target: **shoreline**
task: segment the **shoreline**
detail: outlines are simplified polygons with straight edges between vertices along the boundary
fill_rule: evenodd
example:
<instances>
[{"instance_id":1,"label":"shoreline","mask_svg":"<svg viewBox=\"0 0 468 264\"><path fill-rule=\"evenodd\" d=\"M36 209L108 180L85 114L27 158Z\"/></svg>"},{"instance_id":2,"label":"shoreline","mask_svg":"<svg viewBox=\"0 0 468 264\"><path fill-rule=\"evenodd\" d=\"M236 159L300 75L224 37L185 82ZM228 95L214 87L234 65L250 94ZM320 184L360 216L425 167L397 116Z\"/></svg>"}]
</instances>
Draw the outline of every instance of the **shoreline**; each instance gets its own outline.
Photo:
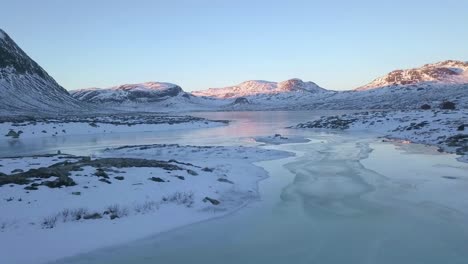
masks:
<instances>
[{"instance_id":1,"label":"shoreline","mask_svg":"<svg viewBox=\"0 0 468 264\"><path fill-rule=\"evenodd\" d=\"M162 232L168 232L176 228L229 215L243 208L259 198L258 183L269 177L268 172L254 163L265 160L289 158L291 153L242 147L235 148L221 147L207 147L207 149L216 148L216 151L225 150L228 156L242 150L251 152L249 159L241 162L238 158L232 157L231 162L223 162L237 164L242 168L232 171L228 175L237 175L248 168L251 172L245 177L230 178L235 181L241 181L233 186L246 190L237 194L230 192L228 187L217 198L225 208L220 210L214 205L207 206L202 203L198 202L199 196L195 195L194 210L174 205L162 205L153 213L138 215L132 215L113 221L105 219L91 220L57 224L53 229L42 229L27 225L21 225L20 229L16 228L12 229L18 231L2 230L2 243L6 249L11 248L8 252L16 252L12 250L20 244L24 247L34 248L27 256L23 254L17 255L4 256L6 263L47 263L97 250L103 248L116 246L160 234ZM168 223L163 215L169 216L180 215L175 223L173 219ZM73 237L72 242L63 246L64 237ZM87 235L92 237L101 234L97 240L87 241ZM248 194L249 186L254 186L254 194ZM50 248L55 248L53 257L47 250ZM193 155L192 150L188 149L187 154ZM118 230L118 234L113 234L112 230ZM38 240L44 247L36 245ZM128 147L130 150L141 147ZM213 160L211 163L221 165ZM121 157L121 153L113 153ZM129 156L139 154L135 152ZM217 183L220 187L224 183ZM190 187L196 190L198 187ZM20 207L14 210L22 210ZM201 162L202 166L207 164ZM197 178L206 177L202 175ZM67 207L72 205L66 203ZM7 215L11 214L6 210ZM169 145L168 148L175 145Z\"/></svg>"},{"instance_id":2,"label":"shoreline","mask_svg":"<svg viewBox=\"0 0 468 264\"><path fill-rule=\"evenodd\" d=\"M5 121L0 123L0 136L3 135L5 139L12 140L38 138L38 139L45 138L65 136L96 135L143 132L153 132L216 127L227 125L230 121L222 120L211 120L189 116L164 116L158 115L150 116L146 115L138 116L132 116L120 115L122 116L87 118L76 117L64 118L58 118L31 120Z\"/></svg>"},{"instance_id":3,"label":"shoreline","mask_svg":"<svg viewBox=\"0 0 468 264\"><path fill-rule=\"evenodd\" d=\"M424 110L390 111L364 112L349 114L326 117L320 117L319 119L299 124L289 128L302 129L312 129L330 131L369 132L378 134L382 137L388 140L399 140L411 143L424 144L437 147L442 152L459 155L457 160L461 162L468 162L468 111L464 110Z\"/></svg>"},{"instance_id":4,"label":"shoreline","mask_svg":"<svg viewBox=\"0 0 468 264\"><path fill-rule=\"evenodd\" d=\"M295 159L304 156L306 152L296 151L290 149L286 150L281 146L288 145L295 145L310 144L314 142L309 141L302 143L286 143L278 145L263 145L258 147L270 150L290 153L294 154L276 159L263 160L254 162L251 164L258 167L266 172L265 177L259 178L256 182L256 187L258 194L258 198L247 202L222 214L182 225L166 230L150 234L147 236L141 238L111 246L102 247L91 251L60 259L56 261L50 262L50 264L55 264L68 263L68 261L75 261L82 257L91 256L95 253L118 250L118 249L134 243L143 243L151 241L157 237L195 225L217 221L233 215L241 213L241 211L250 206L262 201L264 196L261 192L261 185L265 183L272 177L269 171L263 165L263 163L274 162L279 162L281 167L290 162L289 159ZM294 177L294 174L286 168L283 168L291 174L290 177Z\"/></svg>"}]
</instances>

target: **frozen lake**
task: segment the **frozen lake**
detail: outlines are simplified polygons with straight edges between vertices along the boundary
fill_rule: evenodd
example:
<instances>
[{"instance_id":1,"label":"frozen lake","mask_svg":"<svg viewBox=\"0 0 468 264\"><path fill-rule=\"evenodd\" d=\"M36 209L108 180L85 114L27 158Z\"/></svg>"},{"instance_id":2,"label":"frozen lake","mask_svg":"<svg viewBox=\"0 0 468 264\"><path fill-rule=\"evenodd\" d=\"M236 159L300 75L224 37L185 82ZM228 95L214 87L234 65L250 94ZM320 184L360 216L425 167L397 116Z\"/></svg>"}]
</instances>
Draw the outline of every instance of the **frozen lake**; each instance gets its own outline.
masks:
<instances>
[{"instance_id":1,"label":"frozen lake","mask_svg":"<svg viewBox=\"0 0 468 264\"><path fill-rule=\"evenodd\" d=\"M73 135L38 138L21 138L17 140L4 137L0 138L0 157L8 157L20 155L28 155L48 153L53 153L60 150L64 153L80 155L90 154L100 149L126 145L162 144L169 143L200 145L255 145L251 138L258 135L271 135L275 133L287 134L301 132L283 128L322 116L342 113L345 111L299 111L295 112L281 111L269 111L267 112L211 112L189 113L187 114L214 120L232 120L231 125L205 129L175 130L168 132L115 133L111 134Z\"/></svg>"},{"instance_id":2,"label":"frozen lake","mask_svg":"<svg viewBox=\"0 0 468 264\"><path fill-rule=\"evenodd\" d=\"M295 152L297 156L280 160L257 163L270 173L270 177L259 184L261 199L226 217L199 223L116 247L103 249L60 261L57 263L91 263L96 264L125 263L145 264L154 263L326 263L466 263L468 256L468 164L457 162L454 155L438 153L435 148L418 145L385 142L369 136L338 133L322 133L305 130L291 130L283 128L325 114L322 112L229 112L225 113L196 113L207 118L235 120L229 126L214 128L166 133L139 133L23 141L9 147L8 142L0 142L1 154L10 156L27 152L36 153L60 150L75 154L89 153L104 147L137 144L166 143L224 145L258 145L250 139L254 136L279 133L285 135L303 135L313 140L308 143L276 146L271 148Z\"/></svg>"}]
</instances>

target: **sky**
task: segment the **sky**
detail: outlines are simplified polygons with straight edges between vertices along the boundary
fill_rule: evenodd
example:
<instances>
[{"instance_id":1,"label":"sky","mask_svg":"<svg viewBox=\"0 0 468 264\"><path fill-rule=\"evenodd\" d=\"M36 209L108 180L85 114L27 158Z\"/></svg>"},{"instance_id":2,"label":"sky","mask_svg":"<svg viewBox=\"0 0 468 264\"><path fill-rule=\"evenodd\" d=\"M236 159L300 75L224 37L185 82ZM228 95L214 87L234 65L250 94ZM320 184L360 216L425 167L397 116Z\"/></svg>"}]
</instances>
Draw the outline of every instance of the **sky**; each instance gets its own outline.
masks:
<instances>
[{"instance_id":1,"label":"sky","mask_svg":"<svg viewBox=\"0 0 468 264\"><path fill-rule=\"evenodd\" d=\"M246 80L258 80L281 81L292 78L300 78L307 81L312 81L327 89L342 90L356 88L392 70L416 67L428 63L449 59L468 60L468 0L438 0L401 0L385 1L365 0L343 1L331 0L325 1L271 0L267 1L243 0L169 0L165 1L137 0L130 1L108 0L87 0L73 1L51 0L0 0L0 26L36 61L67 90L94 87L104 88L121 84L160 81L176 83L187 91L234 85Z\"/></svg>"}]
</instances>

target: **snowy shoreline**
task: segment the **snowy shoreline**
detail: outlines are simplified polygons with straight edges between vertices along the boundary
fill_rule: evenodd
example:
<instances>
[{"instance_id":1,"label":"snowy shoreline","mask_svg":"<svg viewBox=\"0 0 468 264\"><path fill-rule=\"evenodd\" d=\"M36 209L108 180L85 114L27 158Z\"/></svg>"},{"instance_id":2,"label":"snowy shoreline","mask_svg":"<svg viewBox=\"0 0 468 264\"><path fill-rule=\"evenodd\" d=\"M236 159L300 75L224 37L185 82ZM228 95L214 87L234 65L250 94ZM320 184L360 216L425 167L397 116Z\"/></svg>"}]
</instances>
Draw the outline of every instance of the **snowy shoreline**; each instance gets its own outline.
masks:
<instances>
[{"instance_id":1,"label":"snowy shoreline","mask_svg":"<svg viewBox=\"0 0 468 264\"><path fill-rule=\"evenodd\" d=\"M7 118L0 121L0 136L11 139L52 137L70 135L105 134L135 132L151 132L186 129L216 127L226 125L230 121L222 120L209 120L202 118L190 116L177 115L137 114L123 114L116 115L89 117L82 117L78 116L54 118L31 118L15 119Z\"/></svg>"},{"instance_id":2,"label":"snowy shoreline","mask_svg":"<svg viewBox=\"0 0 468 264\"><path fill-rule=\"evenodd\" d=\"M258 181L268 178L268 173L253 163L260 161L285 158L294 155L288 152L248 147L208 147L169 145L149 145L145 146L129 146L106 150L95 154L92 158L67 155L49 155L0 159L1 179L12 177L19 183L0 181L2 213L0 217L0 244L7 254L0 255L0 263L45 263L87 252L100 248L113 246L160 233L185 225L226 215L235 211L258 198ZM28 169L50 168L69 172L69 176L63 175L32 177L28 176ZM24 254L15 249L20 248L28 248L28 254ZM73 183L63 180L68 177Z\"/></svg>"},{"instance_id":3,"label":"snowy shoreline","mask_svg":"<svg viewBox=\"0 0 468 264\"><path fill-rule=\"evenodd\" d=\"M385 138L390 139L402 140L406 143L416 143L428 145L437 146L441 152L454 153L461 156L457 159L462 162L468 162L468 110L409 110L407 111L386 111L362 112L337 116L322 117L316 120L299 124L290 128L303 129L313 129L342 130L360 132L369 131L383 135Z\"/></svg>"}]
</instances>

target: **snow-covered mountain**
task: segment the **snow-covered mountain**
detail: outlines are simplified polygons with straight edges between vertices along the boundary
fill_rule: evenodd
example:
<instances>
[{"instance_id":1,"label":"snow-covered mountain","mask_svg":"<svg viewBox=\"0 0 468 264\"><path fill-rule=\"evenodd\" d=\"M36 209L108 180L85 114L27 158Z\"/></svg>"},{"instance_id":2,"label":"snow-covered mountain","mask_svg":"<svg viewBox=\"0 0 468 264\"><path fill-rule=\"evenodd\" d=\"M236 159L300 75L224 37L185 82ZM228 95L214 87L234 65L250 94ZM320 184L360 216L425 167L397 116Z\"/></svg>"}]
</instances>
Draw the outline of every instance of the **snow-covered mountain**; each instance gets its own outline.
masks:
<instances>
[{"instance_id":1,"label":"snow-covered mountain","mask_svg":"<svg viewBox=\"0 0 468 264\"><path fill-rule=\"evenodd\" d=\"M309 110L318 109L345 109L354 110L377 109L391 109L395 110L412 109L419 109L423 104L427 104L434 108L438 108L441 103L445 101L450 101L455 103L458 108L468 108L468 84L446 84L440 83L436 85L432 83L423 83L416 85L385 86L377 89L344 91L336 92L331 96L324 98L315 98L306 103L300 104L298 103L296 107L299 109Z\"/></svg>"},{"instance_id":2,"label":"snow-covered mountain","mask_svg":"<svg viewBox=\"0 0 468 264\"><path fill-rule=\"evenodd\" d=\"M148 103L164 101L172 97L185 94L183 90L177 85L169 83L157 82L145 82L147 83L133 84L128 84L107 88L94 88L75 90L70 92L73 97L79 100L92 103L109 103L113 104L116 103L120 104L127 103Z\"/></svg>"},{"instance_id":3,"label":"snow-covered mountain","mask_svg":"<svg viewBox=\"0 0 468 264\"><path fill-rule=\"evenodd\" d=\"M279 83L260 81L248 81L236 86L218 89L210 89L192 94L217 99L233 98L242 99L223 106L223 110L306 110L325 109L336 110L347 109L351 110L368 109L419 109L424 103L436 108L444 101L452 101L460 108L468 108L468 63L460 61L450 60L426 65L420 68L407 70L397 70L366 85L357 89L344 91L334 91L323 89L310 82L306 83L296 79Z\"/></svg>"},{"instance_id":4,"label":"snow-covered mountain","mask_svg":"<svg viewBox=\"0 0 468 264\"><path fill-rule=\"evenodd\" d=\"M365 85L356 89L347 91L329 91L312 82L305 82L299 79L292 79L281 82L259 81L247 81L237 85L223 88L216 88L188 93L184 92L180 86L171 83L151 82L136 84L129 84L103 89L92 88L68 92L62 87L43 69L24 52L4 31L0 30L0 115L40 113L65 114L79 110L104 111L122 110L139 111L244 110L302 110L325 109L413 109L418 108L423 104L428 104L434 107L446 100L454 102L458 108L468 108L468 62L450 60L425 65L419 68L404 70L396 70Z\"/></svg>"},{"instance_id":5,"label":"snow-covered mountain","mask_svg":"<svg viewBox=\"0 0 468 264\"><path fill-rule=\"evenodd\" d=\"M63 113L64 110L71 111L79 109L82 107L81 103L70 96L70 94L62 87L43 69L24 52L4 31L0 29L0 114L7 115L44 112L45 113Z\"/></svg>"},{"instance_id":6,"label":"snow-covered mountain","mask_svg":"<svg viewBox=\"0 0 468 264\"><path fill-rule=\"evenodd\" d=\"M321 109L325 110L358 109L419 109L424 103L436 108L442 102L447 100L455 102L458 108L468 108L468 85L461 81L466 71L462 68L455 70L455 66L461 67L462 63L453 60L434 64L441 68L451 66L451 71L458 72L458 76L452 76L449 81L441 78L437 81L422 81L418 83L391 85L385 85L381 87L372 89L360 89L344 91L333 91L324 89L311 82L304 82L298 79L293 79L281 82L259 81L247 81L235 86L223 88L213 88L206 90L187 93L175 84L159 83L150 83L126 85L105 89L89 89L73 91L72 95L76 98L83 101L122 110L143 111L180 111L203 110L213 111L260 110L310 110ZM425 68L435 68L426 64Z\"/></svg>"},{"instance_id":7,"label":"snow-covered mountain","mask_svg":"<svg viewBox=\"0 0 468 264\"><path fill-rule=\"evenodd\" d=\"M396 70L391 72L384 76L378 78L368 84L358 88L356 90L361 91L393 86L407 86L414 87L418 85L424 85L426 86L430 84L435 85L462 84L468 83L468 62L452 60L445 61L431 64L427 64L422 67L404 70Z\"/></svg>"},{"instance_id":8,"label":"snow-covered mountain","mask_svg":"<svg viewBox=\"0 0 468 264\"><path fill-rule=\"evenodd\" d=\"M311 82L304 82L298 79L292 79L283 82L253 81L247 81L235 86L223 88L212 88L205 91L198 91L191 93L184 92L181 87L175 84L155 82L150 82L138 84L128 84L104 89L94 88L71 91L71 95L80 101L123 110L152 111L178 111L201 110L227 110L240 108L250 105L255 108L260 108L264 106L263 102L269 101L272 102L279 100L286 104L292 103L291 98L301 98L305 96L328 92L324 89Z\"/></svg>"},{"instance_id":9,"label":"snow-covered mountain","mask_svg":"<svg viewBox=\"0 0 468 264\"><path fill-rule=\"evenodd\" d=\"M223 101L215 100L208 98L197 97L183 91L181 87L175 84L163 82L146 82L135 84L126 84L108 88L92 88L70 91L71 95L76 99L87 103L101 106L101 107L132 111L146 111L151 112L168 111L172 112L179 111L202 110L212 110L223 104Z\"/></svg>"},{"instance_id":10,"label":"snow-covered mountain","mask_svg":"<svg viewBox=\"0 0 468 264\"><path fill-rule=\"evenodd\" d=\"M207 90L191 92L194 96L200 96L224 99L229 98L246 98L261 95L275 95L283 93L295 92L316 93L327 91L312 82L304 82L299 79L291 79L279 83L275 82L254 80L244 82L240 84L233 86L222 88L211 88Z\"/></svg>"}]
</instances>

